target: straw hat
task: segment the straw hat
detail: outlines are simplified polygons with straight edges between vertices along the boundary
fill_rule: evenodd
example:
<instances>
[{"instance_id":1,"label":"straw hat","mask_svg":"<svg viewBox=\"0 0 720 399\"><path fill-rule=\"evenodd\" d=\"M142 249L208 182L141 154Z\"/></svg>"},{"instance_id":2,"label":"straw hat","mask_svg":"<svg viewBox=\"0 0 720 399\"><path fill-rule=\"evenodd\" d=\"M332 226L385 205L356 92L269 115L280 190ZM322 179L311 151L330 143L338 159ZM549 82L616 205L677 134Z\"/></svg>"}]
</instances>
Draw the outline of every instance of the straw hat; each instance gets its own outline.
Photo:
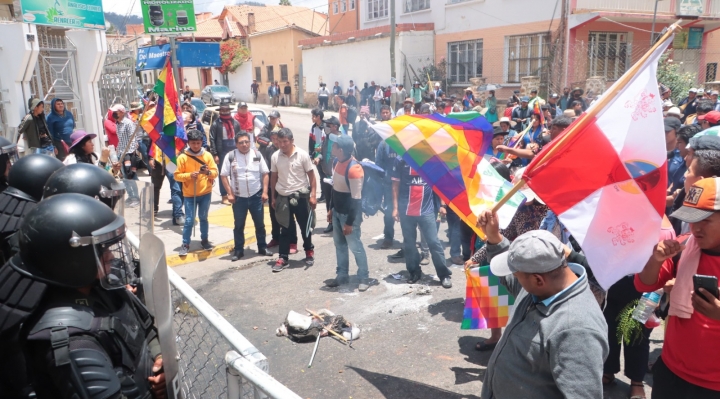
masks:
<instances>
[{"instance_id":1,"label":"straw hat","mask_svg":"<svg viewBox=\"0 0 720 399\"><path fill-rule=\"evenodd\" d=\"M501 117L500 120L493 123L493 126L500 126L500 123L507 123L512 127L516 126L516 122L511 120L507 117Z\"/></svg>"}]
</instances>

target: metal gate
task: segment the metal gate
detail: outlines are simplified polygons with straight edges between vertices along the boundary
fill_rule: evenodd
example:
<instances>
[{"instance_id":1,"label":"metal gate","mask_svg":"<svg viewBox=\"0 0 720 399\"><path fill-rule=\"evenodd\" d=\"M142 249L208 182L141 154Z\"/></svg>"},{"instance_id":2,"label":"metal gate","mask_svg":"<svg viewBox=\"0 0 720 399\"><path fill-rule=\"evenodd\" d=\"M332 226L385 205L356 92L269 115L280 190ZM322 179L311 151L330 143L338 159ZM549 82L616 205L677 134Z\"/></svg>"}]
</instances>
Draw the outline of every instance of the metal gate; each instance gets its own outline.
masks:
<instances>
[{"instance_id":1,"label":"metal gate","mask_svg":"<svg viewBox=\"0 0 720 399\"><path fill-rule=\"evenodd\" d=\"M137 79L135 72L135 56L133 48L129 47L125 47L109 46L108 51L99 84L101 110L108 110L112 104L119 103L128 106L130 102L139 101L140 95Z\"/></svg>"},{"instance_id":2,"label":"metal gate","mask_svg":"<svg viewBox=\"0 0 720 399\"><path fill-rule=\"evenodd\" d=\"M76 63L77 50L71 41L64 35L64 31L59 31L63 35L51 33L49 27L37 26L39 53L35 70L30 82L32 96L47 102L55 98L61 98L65 104L67 110L73 114L78 129L84 128L84 121L82 113L81 98L79 94ZM46 114L51 111L48 103L45 108Z\"/></svg>"}]
</instances>

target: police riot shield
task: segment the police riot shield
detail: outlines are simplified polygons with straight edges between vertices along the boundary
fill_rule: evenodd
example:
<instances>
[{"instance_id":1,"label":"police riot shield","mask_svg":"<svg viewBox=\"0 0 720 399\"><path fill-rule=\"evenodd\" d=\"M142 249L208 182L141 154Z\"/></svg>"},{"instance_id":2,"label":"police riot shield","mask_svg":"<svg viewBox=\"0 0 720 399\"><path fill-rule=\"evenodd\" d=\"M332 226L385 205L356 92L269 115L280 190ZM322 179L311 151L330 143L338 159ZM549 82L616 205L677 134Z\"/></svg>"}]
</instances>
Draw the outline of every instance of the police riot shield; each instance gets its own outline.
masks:
<instances>
[{"instance_id":1,"label":"police riot shield","mask_svg":"<svg viewBox=\"0 0 720 399\"><path fill-rule=\"evenodd\" d=\"M178 355L173 327L173 312L168 275L168 268L166 263L164 243L152 233L145 233L140 240L140 257L141 279L144 290L145 303L149 311L153 314L159 338L169 398L176 399L180 397L178 366Z\"/></svg>"},{"instance_id":2,"label":"police riot shield","mask_svg":"<svg viewBox=\"0 0 720 399\"><path fill-rule=\"evenodd\" d=\"M149 182L124 179L120 181L125 185L125 195L123 200L118 202L115 208L116 213L124 217L126 221L127 229L133 233L137 238L141 238L146 232L154 233L154 194L153 185Z\"/></svg>"}]
</instances>

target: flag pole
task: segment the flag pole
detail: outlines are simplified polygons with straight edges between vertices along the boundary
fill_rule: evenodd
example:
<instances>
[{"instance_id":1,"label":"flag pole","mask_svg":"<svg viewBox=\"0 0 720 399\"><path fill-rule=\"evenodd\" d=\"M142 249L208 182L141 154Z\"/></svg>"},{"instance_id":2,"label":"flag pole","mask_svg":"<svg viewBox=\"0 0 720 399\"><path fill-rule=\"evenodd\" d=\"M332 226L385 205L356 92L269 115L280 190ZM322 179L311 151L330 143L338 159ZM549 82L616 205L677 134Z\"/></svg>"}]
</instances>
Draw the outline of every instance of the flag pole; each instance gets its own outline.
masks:
<instances>
[{"instance_id":1,"label":"flag pole","mask_svg":"<svg viewBox=\"0 0 720 399\"><path fill-rule=\"evenodd\" d=\"M659 47L672 36L676 29L681 29L680 22L683 20L679 20L671 25L655 44L624 74L608 89L607 93L603 94L597 102L574 123L558 138L558 142L549 149L540 153L541 159L535 164L540 165L549 159L572 138L590 124L600 110L604 109L619 93L623 87L625 87L654 52ZM499 201L498 201L491 211L496 212L514 195L527 183L524 178L515 183L512 189Z\"/></svg>"}]
</instances>

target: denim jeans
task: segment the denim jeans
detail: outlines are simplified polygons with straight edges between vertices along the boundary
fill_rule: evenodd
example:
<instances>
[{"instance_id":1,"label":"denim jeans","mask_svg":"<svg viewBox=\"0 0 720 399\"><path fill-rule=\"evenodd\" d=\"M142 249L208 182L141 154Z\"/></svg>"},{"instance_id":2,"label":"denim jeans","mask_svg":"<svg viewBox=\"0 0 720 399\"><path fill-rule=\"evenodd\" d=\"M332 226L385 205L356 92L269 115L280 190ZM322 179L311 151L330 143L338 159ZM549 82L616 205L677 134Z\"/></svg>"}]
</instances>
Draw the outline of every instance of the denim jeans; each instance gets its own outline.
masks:
<instances>
[{"instance_id":1,"label":"denim jeans","mask_svg":"<svg viewBox=\"0 0 720 399\"><path fill-rule=\"evenodd\" d=\"M337 276L344 278L349 275L349 254L348 249L353 252L354 257L358 267L358 276L361 280L369 278L368 265L367 257L361 239L361 226L362 216L358 215L354 220L352 233L348 235L344 235L343 231L348 215L333 211L332 219L333 227L333 240L335 245L337 265L336 272Z\"/></svg>"},{"instance_id":2,"label":"denim jeans","mask_svg":"<svg viewBox=\"0 0 720 399\"><path fill-rule=\"evenodd\" d=\"M187 197L185 200L185 224L183 230L183 244L188 244L190 243L197 207L197 215L200 220L200 224L201 240L207 240L209 227L208 219L208 215L212 193L209 193L205 195L194 197Z\"/></svg>"},{"instance_id":3,"label":"denim jeans","mask_svg":"<svg viewBox=\"0 0 720 399\"><path fill-rule=\"evenodd\" d=\"M393 241L394 237L394 225L395 221L392 215L394 208L393 200L392 183L390 182L383 182L384 200L384 205L383 209L384 213L384 240L389 241Z\"/></svg>"},{"instance_id":4,"label":"denim jeans","mask_svg":"<svg viewBox=\"0 0 720 399\"><path fill-rule=\"evenodd\" d=\"M125 184L127 193L128 199L135 199L140 200L138 188L136 181L139 180L136 172L128 172L125 167L120 167L123 175L123 183Z\"/></svg>"},{"instance_id":5,"label":"denim jeans","mask_svg":"<svg viewBox=\"0 0 720 399\"><path fill-rule=\"evenodd\" d=\"M378 117L379 117L381 105L381 100L374 100L374 114Z\"/></svg>"},{"instance_id":6,"label":"denim jeans","mask_svg":"<svg viewBox=\"0 0 720 399\"><path fill-rule=\"evenodd\" d=\"M447 268L444 252L439 240L437 232L436 218L434 214L418 216L409 216L401 214L400 219L401 228L403 235L403 242L406 267L410 274L415 275L421 273L420 264L420 256L416 248L415 244L417 237L417 229L419 228L427 243L433 264L435 268L438 278L443 279L450 276L453 273Z\"/></svg>"},{"instance_id":7,"label":"denim jeans","mask_svg":"<svg viewBox=\"0 0 720 399\"><path fill-rule=\"evenodd\" d=\"M258 251L262 251L267 247L266 238L266 233L264 221L264 208L262 200L262 189L254 195L246 198L235 196L235 202L232 206L234 221L234 229L235 251L243 251L245 242L245 237L244 230L248 212L249 211L255 227L255 234L257 241Z\"/></svg>"},{"instance_id":8,"label":"denim jeans","mask_svg":"<svg viewBox=\"0 0 720 399\"><path fill-rule=\"evenodd\" d=\"M173 173L166 172L166 177L169 183L170 187L172 206L172 212L173 218L180 217L184 217L183 210L183 199L184 201L182 190L180 185L174 178Z\"/></svg>"},{"instance_id":9,"label":"denim jeans","mask_svg":"<svg viewBox=\"0 0 720 399\"><path fill-rule=\"evenodd\" d=\"M462 248L463 244L461 227L464 222L463 222L455 212L448 208L447 211L448 235L448 239L450 243L450 257L461 257L463 252L462 253Z\"/></svg>"}]
</instances>

